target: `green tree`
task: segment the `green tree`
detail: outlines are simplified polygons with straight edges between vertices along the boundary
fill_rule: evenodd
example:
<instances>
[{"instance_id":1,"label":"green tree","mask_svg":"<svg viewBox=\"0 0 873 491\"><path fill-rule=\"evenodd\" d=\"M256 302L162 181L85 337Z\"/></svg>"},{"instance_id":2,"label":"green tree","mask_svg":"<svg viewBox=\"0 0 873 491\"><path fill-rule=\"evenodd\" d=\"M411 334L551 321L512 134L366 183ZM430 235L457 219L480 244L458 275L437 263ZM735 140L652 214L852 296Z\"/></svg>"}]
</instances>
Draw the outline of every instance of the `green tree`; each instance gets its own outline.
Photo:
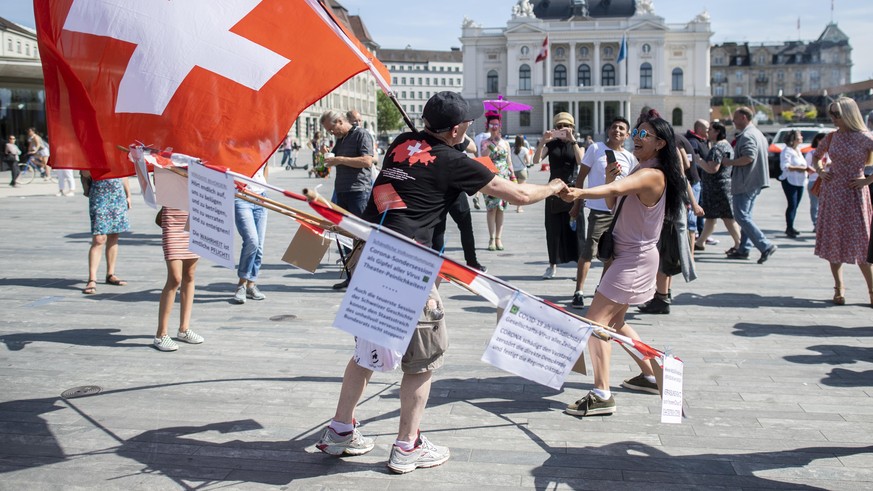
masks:
<instances>
[{"instance_id":1,"label":"green tree","mask_svg":"<svg viewBox=\"0 0 873 491\"><path fill-rule=\"evenodd\" d=\"M381 133L385 133L390 131L399 129L404 123L400 111L389 98L380 89L377 93L377 123Z\"/></svg>"}]
</instances>

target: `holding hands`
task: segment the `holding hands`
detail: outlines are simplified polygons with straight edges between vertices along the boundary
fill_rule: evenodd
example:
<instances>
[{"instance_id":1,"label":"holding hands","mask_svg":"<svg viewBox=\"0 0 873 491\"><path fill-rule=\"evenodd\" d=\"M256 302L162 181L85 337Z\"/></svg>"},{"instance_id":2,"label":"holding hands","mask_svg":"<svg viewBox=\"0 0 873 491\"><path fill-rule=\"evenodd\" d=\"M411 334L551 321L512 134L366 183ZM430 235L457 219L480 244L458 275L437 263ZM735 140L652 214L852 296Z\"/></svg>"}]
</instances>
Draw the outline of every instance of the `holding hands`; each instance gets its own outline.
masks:
<instances>
[{"instance_id":1,"label":"holding hands","mask_svg":"<svg viewBox=\"0 0 873 491\"><path fill-rule=\"evenodd\" d=\"M566 190L562 191L559 196L564 201L570 203L580 199L583 192L583 188L575 188L567 187Z\"/></svg>"}]
</instances>

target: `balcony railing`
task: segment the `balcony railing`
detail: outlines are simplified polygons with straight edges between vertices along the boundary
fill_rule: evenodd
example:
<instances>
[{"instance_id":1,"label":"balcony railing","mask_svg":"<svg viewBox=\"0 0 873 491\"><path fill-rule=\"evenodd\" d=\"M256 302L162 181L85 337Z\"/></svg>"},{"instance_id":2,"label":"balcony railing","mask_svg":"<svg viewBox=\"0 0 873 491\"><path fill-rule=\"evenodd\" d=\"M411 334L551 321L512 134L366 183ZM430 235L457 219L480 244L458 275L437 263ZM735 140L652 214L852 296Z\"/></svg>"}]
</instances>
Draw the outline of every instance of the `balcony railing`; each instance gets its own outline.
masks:
<instances>
[{"instance_id":1,"label":"balcony railing","mask_svg":"<svg viewBox=\"0 0 873 491\"><path fill-rule=\"evenodd\" d=\"M578 93L605 93L626 92L630 90L630 86L618 85L612 86L584 86L580 87L570 86L546 86L542 87L542 94L555 94Z\"/></svg>"}]
</instances>

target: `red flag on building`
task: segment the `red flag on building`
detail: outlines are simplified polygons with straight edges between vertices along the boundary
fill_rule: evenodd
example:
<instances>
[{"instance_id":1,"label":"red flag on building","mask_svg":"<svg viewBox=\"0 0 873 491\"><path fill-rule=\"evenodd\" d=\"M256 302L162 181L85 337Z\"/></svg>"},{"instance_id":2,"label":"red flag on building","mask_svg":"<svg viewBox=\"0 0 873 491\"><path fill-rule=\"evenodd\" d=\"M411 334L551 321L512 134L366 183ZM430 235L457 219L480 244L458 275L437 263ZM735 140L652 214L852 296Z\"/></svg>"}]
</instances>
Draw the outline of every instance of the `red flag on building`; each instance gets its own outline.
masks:
<instances>
[{"instance_id":1,"label":"red flag on building","mask_svg":"<svg viewBox=\"0 0 873 491\"><path fill-rule=\"evenodd\" d=\"M225 0L213 2L183 2L160 0L34 0L39 45L45 79L48 128L52 146L52 164L59 168L90 169L97 178L128 176L135 172L126 155L115 148L136 142L201 158L251 176L275 150L301 111L358 73L370 69L384 90L388 90L389 71L317 0Z\"/></svg>"},{"instance_id":2,"label":"red flag on building","mask_svg":"<svg viewBox=\"0 0 873 491\"><path fill-rule=\"evenodd\" d=\"M545 60L548 56L548 48L549 44L548 39L548 34L542 44L541 49L536 58L535 62L537 63Z\"/></svg>"}]
</instances>

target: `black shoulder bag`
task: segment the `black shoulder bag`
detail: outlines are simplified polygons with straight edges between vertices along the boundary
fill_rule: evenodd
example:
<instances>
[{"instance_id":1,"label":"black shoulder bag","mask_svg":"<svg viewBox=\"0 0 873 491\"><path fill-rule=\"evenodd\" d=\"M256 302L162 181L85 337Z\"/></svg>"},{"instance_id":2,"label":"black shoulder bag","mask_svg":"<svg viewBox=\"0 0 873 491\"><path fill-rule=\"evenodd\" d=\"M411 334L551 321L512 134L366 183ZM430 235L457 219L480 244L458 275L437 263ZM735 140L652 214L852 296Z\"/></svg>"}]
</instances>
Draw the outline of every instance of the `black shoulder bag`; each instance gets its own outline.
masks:
<instances>
[{"instance_id":1,"label":"black shoulder bag","mask_svg":"<svg viewBox=\"0 0 873 491\"><path fill-rule=\"evenodd\" d=\"M599 239L597 250L597 258L604 262L611 261L614 257L614 246L613 231L616 224L624 202L627 196L623 196L619 203L608 230L603 233Z\"/></svg>"}]
</instances>

